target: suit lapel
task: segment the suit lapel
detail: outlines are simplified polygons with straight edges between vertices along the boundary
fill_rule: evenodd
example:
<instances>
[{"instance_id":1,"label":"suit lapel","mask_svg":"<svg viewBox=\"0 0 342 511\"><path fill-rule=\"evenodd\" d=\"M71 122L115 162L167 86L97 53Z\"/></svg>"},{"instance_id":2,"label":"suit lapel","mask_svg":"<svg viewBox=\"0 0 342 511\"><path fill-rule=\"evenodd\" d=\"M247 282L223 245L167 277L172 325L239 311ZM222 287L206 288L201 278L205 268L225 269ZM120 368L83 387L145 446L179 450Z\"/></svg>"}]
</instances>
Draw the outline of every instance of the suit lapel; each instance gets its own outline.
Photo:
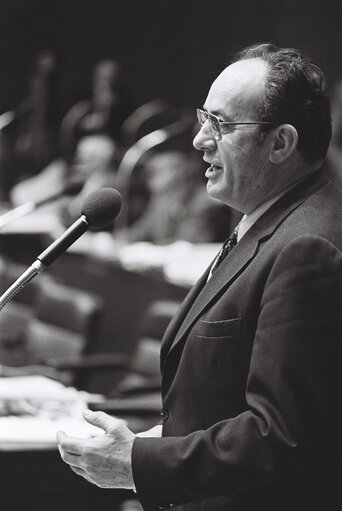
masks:
<instances>
[{"instance_id":1,"label":"suit lapel","mask_svg":"<svg viewBox=\"0 0 342 511\"><path fill-rule=\"evenodd\" d=\"M226 288L230 286L232 282L243 270L256 253L258 245L258 240L251 237L246 244L243 238L235 247L229 255L221 264L217 269L208 282L206 282L208 273L208 269L205 273L205 279L200 289L197 288L191 297L192 301L184 320L181 324L174 338L171 349L179 342L217 295Z\"/></svg>"},{"instance_id":2,"label":"suit lapel","mask_svg":"<svg viewBox=\"0 0 342 511\"><path fill-rule=\"evenodd\" d=\"M232 283L244 270L250 263L258 252L260 243L271 237L283 220L311 194L327 182L320 177L320 172L314 175L302 182L282 197L268 210L257 221L242 238L229 255L215 271L210 280L206 282L210 266L190 292L180 308L179 312L169 326L164 337L162 349L162 359L180 342L200 316L210 305L217 295L227 289Z\"/></svg>"},{"instance_id":3,"label":"suit lapel","mask_svg":"<svg viewBox=\"0 0 342 511\"><path fill-rule=\"evenodd\" d=\"M161 347L161 360L163 360L170 348L173 343L175 334L180 328L190 309L204 285L206 284L207 278L211 264L194 286L191 289L183 301L177 313L173 318L167 328L164 335Z\"/></svg>"}]
</instances>

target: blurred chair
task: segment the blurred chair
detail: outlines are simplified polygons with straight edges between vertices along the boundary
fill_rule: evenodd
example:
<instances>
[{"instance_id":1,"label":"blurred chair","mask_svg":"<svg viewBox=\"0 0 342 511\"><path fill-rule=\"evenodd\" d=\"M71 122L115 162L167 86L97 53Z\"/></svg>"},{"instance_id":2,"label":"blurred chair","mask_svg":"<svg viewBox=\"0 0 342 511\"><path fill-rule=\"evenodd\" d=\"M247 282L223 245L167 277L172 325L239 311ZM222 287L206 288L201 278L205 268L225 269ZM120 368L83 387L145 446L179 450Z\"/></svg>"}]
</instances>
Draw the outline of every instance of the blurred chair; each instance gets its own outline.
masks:
<instances>
[{"instance_id":1,"label":"blurred chair","mask_svg":"<svg viewBox=\"0 0 342 511\"><path fill-rule=\"evenodd\" d=\"M135 143L141 138L154 130L159 129L169 124L177 119L178 115L178 111L164 100L162 99L154 99L140 106L131 113L122 124L121 129L123 144L128 147Z\"/></svg>"},{"instance_id":2,"label":"blurred chair","mask_svg":"<svg viewBox=\"0 0 342 511\"><path fill-rule=\"evenodd\" d=\"M36 280L37 285L30 312L25 319L25 324L20 328L21 342L21 355L19 364L12 363L2 368L2 375L7 376L12 376L34 374L40 374L54 378L65 384L72 385L83 390L86 384L83 380L84 372L80 371L71 371L69 367L72 360L77 360L96 349L96 341L103 303L100 297L89 292L73 288L60 283L45 273ZM24 323L18 314L16 318L17 308L12 310L13 305L17 307L17 303L11 302L5 306L12 314L12 325ZM68 364L64 368L64 362ZM14 328L18 330L18 325Z\"/></svg>"},{"instance_id":3,"label":"blurred chair","mask_svg":"<svg viewBox=\"0 0 342 511\"><path fill-rule=\"evenodd\" d=\"M104 402L89 403L89 407L93 410L101 410L109 414L123 418L135 433L146 430L160 422L162 405L161 394L160 351L161 340L169 323L179 306L179 302L168 300L157 300L147 308L140 326L140 337L132 357L128 362L126 370L117 385L108 393L107 398Z\"/></svg>"},{"instance_id":4,"label":"blurred chair","mask_svg":"<svg viewBox=\"0 0 342 511\"><path fill-rule=\"evenodd\" d=\"M129 216L129 191L134 171L138 168L138 164L148 152L155 148L172 142L177 145L189 137L193 130L195 122L193 114L185 110L181 112L178 112L178 116L176 120L155 130L148 133L137 140L134 144L130 146L124 154L117 169L116 178L116 186L123 197L123 206L115 224L117 229L127 228Z\"/></svg>"},{"instance_id":5,"label":"blurred chair","mask_svg":"<svg viewBox=\"0 0 342 511\"><path fill-rule=\"evenodd\" d=\"M60 283L45 274L46 278L42 279L36 295L34 315L28 323L25 338L26 364L39 364L53 367L63 360L87 354L96 348L96 337L98 330L101 312L103 305L101 298L91 293L70 287ZM72 378L73 385L82 388L82 377L75 374Z\"/></svg>"},{"instance_id":6,"label":"blurred chair","mask_svg":"<svg viewBox=\"0 0 342 511\"><path fill-rule=\"evenodd\" d=\"M17 365L22 365L24 362L24 339L28 323L33 316L34 312L34 303L37 290L37 281L31 281L0 311L0 364ZM0 296L4 293L17 279L26 269L24 265L14 262L9 259L4 257L0 257Z\"/></svg>"},{"instance_id":7,"label":"blurred chair","mask_svg":"<svg viewBox=\"0 0 342 511\"><path fill-rule=\"evenodd\" d=\"M111 391L107 393L105 400L89 402L88 407L93 410L101 410L109 414L117 416L125 420L134 432L143 431L153 426L161 420L161 410L162 406L161 395L160 350L161 339L168 324L179 305L177 301L161 300L153 303L147 308L140 326L140 335L132 355L126 355L118 353L106 353L100 354L96 353L74 357L52 364L53 367L83 374L84 382L92 373L99 374L104 370L110 371L112 375L113 386Z\"/></svg>"},{"instance_id":8,"label":"blurred chair","mask_svg":"<svg viewBox=\"0 0 342 511\"><path fill-rule=\"evenodd\" d=\"M94 64L90 78L90 92L89 97L76 102L66 113L61 121L60 130L60 142L61 152L69 163L72 159L75 148L79 139L84 136L97 133L106 134L118 142L121 135L121 126L131 111L131 101L127 94L127 88L123 82L123 72L121 64L118 60L108 59L105 58L98 61Z\"/></svg>"},{"instance_id":9,"label":"blurred chair","mask_svg":"<svg viewBox=\"0 0 342 511\"><path fill-rule=\"evenodd\" d=\"M140 325L138 339L132 353L126 354L115 352L98 353L93 351L87 352L72 357L49 360L50 366L57 368L83 374L83 385L92 374L100 374L105 370L110 372L112 380L112 388L105 394L111 402L104 405L109 409L115 405L118 412L121 407L124 412L130 409L140 411L154 412L156 408L155 404L158 403L158 414L160 410L159 404L161 383L160 366L160 347L161 341L168 324L179 306L179 302L168 300L157 300L147 307ZM150 405L145 407L147 396ZM120 401L127 398L131 399L125 403ZM140 402L142 396L145 403Z\"/></svg>"},{"instance_id":10,"label":"blurred chair","mask_svg":"<svg viewBox=\"0 0 342 511\"><path fill-rule=\"evenodd\" d=\"M39 374L56 379L67 385L72 385L81 390L88 390L87 383L91 375L98 374L105 370L112 374L112 388L104 400L89 402L89 408L103 411L123 418L134 432L146 430L159 422L162 406L161 395L160 350L161 339L167 326L178 306L178 302L163 300L154 302L147 308L140 326L140 335L132 355L117 353L96 353L96 333L101 312L102 302L96 295L60 284L46 274L40 279L34 302L34 312L27 321L24 339L24 356L25 366L17 367L1 366L0 376L13 376Z\"/></svg>"},{"instance_id":11,"label":"blurred chair","mask_svg":"<svg viewBox=\"0 0 342 511\"><path fill-rule=\"evenodd\" d=\"M146 430L160 422L160 417L162 405L161 396L160 353L160 340L149 338L141 338L138 342L135 350L130 360L127 358L127 364L121 379L108 395L104 401L100 402L88 402L89 409L96 410L100 410L123 419L127 422L130 428L135 432ZM119 361L119 369L122 371L125 365Z\"/></svg>"},{"instance_id":12,"label":"blurred chair","mask_svg":"<svg viewBox=\"0 0 342 511\"><path fill-rule=\"evenodd\" d=\"M140 330L143 336L149 337L155 339L161 340L171 320L177 311L181 302L176 300L159 299L151 303L145 312L144 316L141 321Z\"/></svg>"}]
</instances>

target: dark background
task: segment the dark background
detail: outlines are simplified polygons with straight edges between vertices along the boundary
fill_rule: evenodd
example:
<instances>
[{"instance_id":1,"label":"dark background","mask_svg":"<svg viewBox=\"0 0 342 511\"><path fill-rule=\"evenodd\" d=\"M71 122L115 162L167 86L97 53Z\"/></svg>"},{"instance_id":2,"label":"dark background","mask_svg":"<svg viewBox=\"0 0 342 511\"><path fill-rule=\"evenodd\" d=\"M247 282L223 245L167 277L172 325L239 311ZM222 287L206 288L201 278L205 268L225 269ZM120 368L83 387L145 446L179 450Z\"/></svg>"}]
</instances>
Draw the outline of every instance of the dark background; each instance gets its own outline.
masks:
<instances>
[{"instance_id":1,"label":"dark background","mask_svg":"<svg viewBox=\"0 0 342 511\"><path fill-rule=\"evenodd\" d=\"M232 52L252 42L271 41L281 46L297 46L311 55L326 72L331 86L342 73L342 2L337 0L89 0L0 0L0 113L12 108L27 95L28 82L37 54L45 49L55 53L58 65L56 79L58 90L58 108L61 116L76 101L89 96L91 71L96 61L105 57L114 57L122 62L126 87L134 107L158 96L167 99L176 106L197 106L203 103L210 83L227 61Z\"/></svg>"}]
</instances>

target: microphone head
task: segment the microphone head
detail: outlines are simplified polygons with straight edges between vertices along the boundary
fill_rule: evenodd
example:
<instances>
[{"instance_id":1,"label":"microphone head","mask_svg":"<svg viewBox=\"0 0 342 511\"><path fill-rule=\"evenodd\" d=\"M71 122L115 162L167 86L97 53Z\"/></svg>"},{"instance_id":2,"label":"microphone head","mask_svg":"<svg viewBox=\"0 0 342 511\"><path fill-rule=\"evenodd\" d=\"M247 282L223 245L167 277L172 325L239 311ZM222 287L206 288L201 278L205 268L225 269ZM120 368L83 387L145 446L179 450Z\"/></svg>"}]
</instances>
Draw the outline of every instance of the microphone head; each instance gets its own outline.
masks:
<instances>
[{"instance_id":1,"label":"microphone head","mask_svg":"<svg viewBox=\"0 0 342 511\"><path fill-rule=\"evenodd\" d=\"M96 190L88 195L83 201L81 213L85 215L91 226L96 228L100 228L104 227L112 221L117 216L120 211L122 203L122 198L120 193L116 189L107 187L109 188L103 188Z\"/></svg>"}]
</instances>

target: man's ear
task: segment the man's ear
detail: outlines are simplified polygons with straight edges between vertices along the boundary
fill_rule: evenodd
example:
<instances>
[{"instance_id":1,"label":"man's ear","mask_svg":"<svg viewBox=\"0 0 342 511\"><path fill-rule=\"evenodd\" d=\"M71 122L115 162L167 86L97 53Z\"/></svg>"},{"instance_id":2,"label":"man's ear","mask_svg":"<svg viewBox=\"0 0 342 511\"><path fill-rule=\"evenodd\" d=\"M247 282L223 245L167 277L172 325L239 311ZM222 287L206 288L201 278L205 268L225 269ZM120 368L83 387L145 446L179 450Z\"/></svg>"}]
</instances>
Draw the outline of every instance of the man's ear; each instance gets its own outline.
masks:
<instances>
[{"instance_id":1,"label":"man's ear","mask_svg":"<svg viewBox=\"0 0 342 511\"><path fill-rule=\"evenodd\" d=\"M275 164L279 164L283 162L289 158L297 148L298 140L298 134L296 129L292 125L288 124L282 124L275 129L273 133L273 144L270 151L270 161Z\"/></svg>"}]
</instances>

